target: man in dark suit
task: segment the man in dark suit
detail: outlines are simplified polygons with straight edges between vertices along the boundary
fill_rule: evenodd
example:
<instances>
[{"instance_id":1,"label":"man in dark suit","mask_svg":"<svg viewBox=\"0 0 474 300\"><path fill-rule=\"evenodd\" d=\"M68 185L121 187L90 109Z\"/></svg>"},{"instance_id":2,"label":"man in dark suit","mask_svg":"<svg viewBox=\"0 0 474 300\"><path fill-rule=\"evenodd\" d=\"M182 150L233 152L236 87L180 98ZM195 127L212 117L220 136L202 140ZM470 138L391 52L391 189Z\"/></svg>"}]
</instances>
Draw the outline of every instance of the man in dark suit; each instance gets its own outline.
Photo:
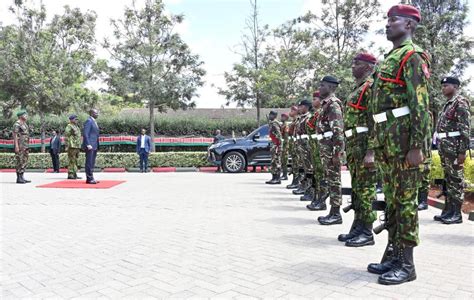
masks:
<instances>
[{"instance_id":1,"label":"man in dark suit","mask_svg":"<svg viewBox=\"0 0 474 300\"><path fill-rule=\"evenodd\" d=\"M150 136L146 135L146 129L142 129L140 134L137 138L136 151L140 158L140 172L147 172L148 168L148 156L151 150L151 140Z\"/></svg>"},{"instance_id":2,"label":"man in dark suit","mask_svg":"<svg viewBox=\"0 0 474 300\"><path fill-rule=\"evenodd\" d=\"M84 125L83 136L83 142L82 147L86 153L85 171L86 173L86 184L96 184L99 182L94 179L93 175L93 171L95 164L97 153L99 145L99 128L96 121L99 115L98 109L92 109L89 111L90 116L87 120Z\"/></svg>"},{"instance_id":3,"label":"man in dark suit","mask_svg":"<svg viewBox=\"0 0 474 300\"><path fill-rule=\"evenodd\" d=\"M60 135L56 133L58 132L53 130L53 135L50 140L50 154L52 159L53 169L54 173L59 173L59 155L61 146Z\"/></svg>"}]
</instances>

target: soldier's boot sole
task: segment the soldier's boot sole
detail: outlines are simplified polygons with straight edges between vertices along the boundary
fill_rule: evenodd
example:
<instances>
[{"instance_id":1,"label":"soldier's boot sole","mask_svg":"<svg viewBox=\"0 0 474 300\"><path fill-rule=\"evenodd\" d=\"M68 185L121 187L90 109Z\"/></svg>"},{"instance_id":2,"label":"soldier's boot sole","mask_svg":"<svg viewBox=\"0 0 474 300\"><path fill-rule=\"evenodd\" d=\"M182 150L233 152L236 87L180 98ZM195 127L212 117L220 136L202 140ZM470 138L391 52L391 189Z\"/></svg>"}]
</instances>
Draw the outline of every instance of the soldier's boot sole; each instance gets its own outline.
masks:
<instances>
[{"instance_id":1,"label":"soldier's boot sole","mask_svg":"<svg viewBox=\"0 0 474 300\"><path fill-rule=\"evenodd\" d=\"M454 220L450 219L449 220L443 219L441 220L442 224L450 225L455 224L459 224L463 223L462 217L460 218L458 218Z\"/></svg>"}]
</instances>

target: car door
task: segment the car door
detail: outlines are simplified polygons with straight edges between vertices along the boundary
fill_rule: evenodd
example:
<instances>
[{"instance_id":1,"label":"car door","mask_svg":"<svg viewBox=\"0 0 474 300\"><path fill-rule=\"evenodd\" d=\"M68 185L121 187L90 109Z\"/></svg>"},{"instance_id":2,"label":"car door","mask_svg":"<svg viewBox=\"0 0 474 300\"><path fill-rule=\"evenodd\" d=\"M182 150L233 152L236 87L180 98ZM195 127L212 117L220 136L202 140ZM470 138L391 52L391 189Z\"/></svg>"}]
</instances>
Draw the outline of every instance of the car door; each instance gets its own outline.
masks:
<instances>
[{"instance_id":1,"label":"car door","mask_svg":"<svg viewBox=\"0 0 474 300\"><path fill-rule=\"evenodd\" d=\"M250 146L247 152L248 161L248 165L269 165L271 162L271 156L270 149L271 145L269 135L269 129L268 125L263 125L255 131L255 134L251 138Z\"/></svg>"}]
</instances>

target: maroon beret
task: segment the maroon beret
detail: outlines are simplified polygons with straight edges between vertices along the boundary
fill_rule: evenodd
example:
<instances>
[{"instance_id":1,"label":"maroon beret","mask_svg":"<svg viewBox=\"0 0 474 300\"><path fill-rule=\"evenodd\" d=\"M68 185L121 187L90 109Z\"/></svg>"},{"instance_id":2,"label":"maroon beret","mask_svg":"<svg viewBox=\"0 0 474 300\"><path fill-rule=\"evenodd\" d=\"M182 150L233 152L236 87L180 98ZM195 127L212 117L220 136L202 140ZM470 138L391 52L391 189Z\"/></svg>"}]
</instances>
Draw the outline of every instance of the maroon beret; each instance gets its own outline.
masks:
<instances>
[{"instance_id":1,"label":"maroon beret","mask_svg":"<svg viewBox=\"0 0 474 300\"><path fill-rule=\"evenodd\" d=\"M292 106L291 106L290 110L297 111L298 109L299 108L295 105L294 105Z\"/></svg>"},{"instance_id":2,"label":"maroon beret","mask_svg":"<svg viewBox=\"0 0 474 300\"><path fill-rule=\"evenodd\" d=\"M410 5L402 4L397 4L399 5L392 6L389 10L387 14L388 17L395 16L399 16L408 17L414 19L418 22L422 21L421 20L421 15L419 10L415 7Z\"/></svg>"},{"instance_id":3,"label":"maroon beret","mask_svg":"<svg viewBox=\"0 0 474 300\"><path fill-rule=\"evenodd\" d=\"M287 113L283 113L282 112L281 117L287 117L288 119L289 115Z\"/></svg>"},{"instance_id":4,"label":"maroon beret","mask_svg":"<svg viewBox=\"0 0 474 300\"><path fill-rule=\"evenodd\" d=\"M378 63L376 57L369 53L358 53L354 58L354 60L358 60L368 62L374 64Z\"/></svg>"},{"instance_id":5,"label":"maroon beret","mask_svg":"<svg viewBox=\"0 0 474 300\"><path fill-rule=\"evenodd\" d=\"M319 91L315 91L313 94L313 98L316 97L318 97L319 99L320 95Z\"/></svg>"}]
</instances>

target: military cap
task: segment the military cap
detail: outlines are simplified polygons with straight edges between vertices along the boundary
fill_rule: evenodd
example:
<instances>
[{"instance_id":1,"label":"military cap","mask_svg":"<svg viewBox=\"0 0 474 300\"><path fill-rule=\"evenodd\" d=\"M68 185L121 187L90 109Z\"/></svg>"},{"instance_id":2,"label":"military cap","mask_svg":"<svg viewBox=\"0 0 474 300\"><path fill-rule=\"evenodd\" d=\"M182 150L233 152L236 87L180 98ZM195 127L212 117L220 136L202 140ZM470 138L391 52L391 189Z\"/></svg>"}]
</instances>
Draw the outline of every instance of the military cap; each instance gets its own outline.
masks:
<instances>
[{"instance_id":1,"label":"military cap","mask_svg":"<svg viewBox=\"0 0 474 300\"><path fill-rule=\"evenodd\" d=\"M289 115L287 113L283 113L282 112L281 117L287 117L288 119Z\"/></svg>"},{"instance_id":2,"label":"military cap","mask_svg":"<svg viewBox=\"0 0 474 300\"><path fill-rule=\"evenodd\" d=\"M461 84L459 79L455 77L451 77L447 76L449 77L445 77L441 80L441 84L447 83L450 84L454 84L459 86Z\"/></svg>"},{"instance_id":3,"label":"military cap","mask_svg":"<svg viewBox=\"0 0 474 300\"><path fill-rule=\"evenodd\" d=\"M358 53L354 58L354 60L358 60L363 61L374 64L378 63L376 57L369 53Z\"/></svg>"},{"instance_id":4,"label":"military cap","mask_svg":"<svg viewBox=\"0 0 474 300\"><path fill-rule=\"evenodd\" d=\"M324 76L321 81L324 82L326 82L334 84L338 84L340 83L336 77L329 75L325 76Z\"/></svg>"},{"instance_id":5,"label":"military cap","mask_svg":"<svg viewBox=\"0 0 474 300\"><path fill-rule=\"evenodd\" d=\"M394 16L398 16L407 17L415 20L418 22L422 21L421 20L421 15L419 10L415 7L411 5L401 4L397 4L399 5L392 6L389 10L387 14L388 17Z\"/></svg>"},{"instance_id":6,"label":"military cap","mask_svg":"<svg viewBox=\"0 0 474 300\"><path fill-rule=\"evenodd\" d=\"M77 115L76 114L72 114L69 116L69 120L72 120L77 119Z\"/></svg>"},{"instance_id":7,"label":"military cap","mask_svg":"<svg viewBox=\"0 0 474 300\"><path fill-rule=\"evenodd\" d=\"M303 99L305 100L301 100L298 104L298 106L307 106L309 109L312 105L312 104L309 100Z\"/></svg>"},{"instance_id":8,"label":"military cap","mask_svg":"<svg viewBox=\"0 0 474 300\"><path fill-rule=\"evenodd\" d=\"M320 95L319 91L315 91L313 94L313 98L316 97L320 97Z\"/></svg>"},{"instance_id":9,"label":"military cap","mask_svg":"<svg viewBox=\"0 0 474 300\"><path fill-rule=\"evenodd\" d=\"M291 106L290 110L293 111L297 111L298 109L299 108L295 105Z\"/></svg>"},{"instance_id":10,"label":"military cap","mask_svg":"<svg viewBox=\"0 0 474 300\"><path fill-rule=\"evenodd\" d=\"M269 115L273 115L276 116L279 114L277 112L272 110L272 111L269 112Z\"/></svg>"},{"instance_id":11,"label":"military cap","mask_svg":"<svg viewBox=\"0 0 474 300\"><path fill-rule=\"evenodd\" d=\"M17 115L17 117L23 116L23 115L27 114L27 111L25 110L22 110L18 111L16 115Z\"/></svg>"}]
</instances>

